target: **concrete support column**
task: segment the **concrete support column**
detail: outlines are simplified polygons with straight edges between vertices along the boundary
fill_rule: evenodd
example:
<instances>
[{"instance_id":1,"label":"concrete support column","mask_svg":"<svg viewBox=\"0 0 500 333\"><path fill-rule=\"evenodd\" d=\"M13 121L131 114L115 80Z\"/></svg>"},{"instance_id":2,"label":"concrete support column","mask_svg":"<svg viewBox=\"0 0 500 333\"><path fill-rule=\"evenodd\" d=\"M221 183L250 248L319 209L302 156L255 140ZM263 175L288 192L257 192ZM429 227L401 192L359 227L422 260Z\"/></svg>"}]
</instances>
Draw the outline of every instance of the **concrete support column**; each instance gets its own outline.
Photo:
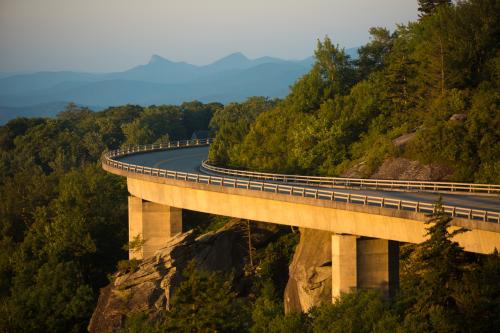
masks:
<instances>
[{"instance_id":1,"label":"concrete support column","mask_svg":"<svg viewBox=\"0 0 500 333\"><path fill-rule=\"evenodd\" d=\"M339 297L341 293L349 292L351 288L357 288L357 258L356 260L357 247L356 236L348 235L332 234L332 299Z\"/></svg>"},{"instance_id":2,"label":"concrete support column","mask_svg":"<svg viewBox=\"0 0 500 333\"><path fill-rule=\"evenodd\" d=\"M349 292L352 288L374 289L378 289L388 296L393 296L398 287L399 283L399 249L398 242L381 239L364 238L351 235L344 235L334 234L332 237L332 299L339 297L342 293Z\"/></svg>"},{"instance_id":3,"label":"concrete support column","mask_svg":"<svg viewBox=\"0 0 500 333\"><path fill-rule=\"evenodd\" d=\"M178 208L163 205L145 201L140 198L129 196L128 206L129 208L129 242L139 235L144 242L142 248L135 252L129 252L129 259L142 259L152 256L159 249L165 245L166 241L173 236L182 232L182 210Z\"/></svg>"},{"instance_id":4,"label":"concrete support column","mask_svg":"<svg viewBox=\"0 0 500 333\"><path fill-rule=\"evenodd\" d=\"M398 242L381 239L359 238L357 244L357 256L358 288L371 289L379 289L387 296L393 296L399 285L399 249Z\"/></svg>"}]
</instances>

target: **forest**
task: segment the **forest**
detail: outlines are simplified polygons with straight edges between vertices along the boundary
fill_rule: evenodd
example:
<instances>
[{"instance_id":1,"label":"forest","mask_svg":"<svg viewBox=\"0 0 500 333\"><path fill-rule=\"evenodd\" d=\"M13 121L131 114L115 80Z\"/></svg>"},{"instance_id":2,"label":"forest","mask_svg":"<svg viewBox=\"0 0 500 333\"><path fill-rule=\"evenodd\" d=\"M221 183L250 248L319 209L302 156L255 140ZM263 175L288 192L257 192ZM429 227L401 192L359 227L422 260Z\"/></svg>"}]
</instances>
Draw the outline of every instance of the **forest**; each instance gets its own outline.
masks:
<instances>
[{"instance_id":1,"label":"forest","mask_svg":"<svg viewBox=\"0 0 500 333\"><path fill-rule=\"evenodd\" d=\"M500 4L499 0L437 1L419 0L419 21L399 26L394 32L378 26L370 29L371 40L359 49L359 58L352 59L328 37L318 41L313 68L291 86L289 95L282 100L252 97L241 103L213 103L187 102L180 105L122 106L95 112L71 104L54 118L16 118L0 128L0 332L85 332L101 288L108 284L119 263L127 258L127 192L125 180L102 171L100 164L101 153L126 145L149 143L188 138L195 131L211 129L215 139L208 156L214 164L246 169L316 175L341 175L354 168L360 176L369 177L389 158L404 158L442 167L450 171L441 179L500 184ZM267 246L254 250L255 268L250 274L250 291L242 295L234 276L200 270L189 264L184 273L185 277L172 301L172 309L152 322L145 312L128 317L123 332L421 332L494 332L500 325L500 258L497 252L484 256L467 253L450 239L455 235L447 230L450 220L437 203L436 213L429 217L428 240L420 245L401 245L400 292L389 300L376 291L360 290L345 294L333 303L315 307L307 313L283 313L283 292L291 259L298 240L298 231L281 229ZM215 230L225 222L224 218L193 215L186 216L186 224L203 231ZM406 135L412 136L407 144L395 147L394 140Z\"/></svg>"},{"instance_id":2,"label":"forest","mask_svg":"<svg viewBox=\"0 0 500 333\"><path fill-rule=\"evenodd\" d=\"M433 7L423 6L419 21L399 26L394 32L378 27L370 28L371 41L359 49L359 57L353 61L328 37L318 43L313 68L293 85L288 96L278 103L271 103L262 108L252 108L250 113L240 107L226 108L215 114L212 124L217 130L215 142L210 152L210 158L213 163L257 170L303 174L337 176L349 169L361 165L358 176L369 177L389 157L402 157L428 164L433 163L449 169L446 180L486 183L500 183L500 115L498 111L500 74L499 27L499 1L468 1L453 5L446 1L419 1L423 3L444 3ZM403 147L394 147L393 140L405 135L410 135L414 138Z\"/></svg>"}]
</instances>

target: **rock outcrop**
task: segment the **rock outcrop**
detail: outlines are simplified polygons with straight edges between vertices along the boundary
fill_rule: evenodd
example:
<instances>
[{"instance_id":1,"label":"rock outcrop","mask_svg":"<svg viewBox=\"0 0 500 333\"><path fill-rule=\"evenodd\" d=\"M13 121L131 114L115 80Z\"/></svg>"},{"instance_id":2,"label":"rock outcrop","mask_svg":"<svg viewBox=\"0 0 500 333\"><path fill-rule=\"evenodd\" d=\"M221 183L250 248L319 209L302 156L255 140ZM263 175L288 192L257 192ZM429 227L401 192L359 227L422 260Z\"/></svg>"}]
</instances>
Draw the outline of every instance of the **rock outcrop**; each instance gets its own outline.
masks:
<instances>
[{"instance_id":1,"label":"rock outcrop","mask_svg":"<svg viewBox=\"0 0 500 333\"><path fill-rule=\"evenodd\" d=\"M395 147L400 149L404 147L414 138L416 134L415 132L410 132L412 133L407 133L396 138L392 140L392 142Z\"/></svg>"},{"instance_id":2,"label":"rock outcrop","mask_svg":"<svg viewBox=\"0 0 500 333\"><path fill-rule=\"evenodd\" d=\"M289 279L286 287L284 296L285 312L306 312L312 307L325 302L331 302L332 296L332 267L331 233L312 229L300 229L301 234L300 241L297 247L291 264L289 268Z\"/></svg>"},{"instance_id":3,"label":"rock outcrop","mask_svg":"<svg viewBox=\"0 0 500 333\"><path fill-rule=\"evenodd\" d=\"M449 120L459 122L465 122L467 119L467 114L461 113L457 114L453 114L449 119Z\"/></svg>"},{"instance_id":4,"label":"rock outcrop","mask_svg":"<svg viewBox=\"0 0 500 333\"><path fill-rule=\"evenodd\" d=\"M383 162L383 163L378 169L370 178L381 179L415 180L432 181L445 180L451 176L453 172L452 168L433 164L425 165L417 161L411 160L404 158L389 158Z\"/></svg>"},{"instance_id":5,"label":"rock outcrop","mask_svg":"<svg viewBox=\"0 0 500 333\"><path fill-rule=\"evenodd\" d=\"M112 332L122 327L126 317L131 314L141 312L147 312L152 318L161 311L168 309L170 300L175 287L182 281L182 271L190 260L194 259L198 268L228 272L233 271L237 274L242 274L248 252L246 245L244 226L239 220L234 220L216 232L210 232L196 238L192 231L180 234L172 238L152 257L145 259L134 272L117 272L113 277L113 282L101 290L97 306L92 317L88 328L91 333ZM254 236L261 240L266 239L266 230L255 227Z\"/></svg>"}]
</instances>

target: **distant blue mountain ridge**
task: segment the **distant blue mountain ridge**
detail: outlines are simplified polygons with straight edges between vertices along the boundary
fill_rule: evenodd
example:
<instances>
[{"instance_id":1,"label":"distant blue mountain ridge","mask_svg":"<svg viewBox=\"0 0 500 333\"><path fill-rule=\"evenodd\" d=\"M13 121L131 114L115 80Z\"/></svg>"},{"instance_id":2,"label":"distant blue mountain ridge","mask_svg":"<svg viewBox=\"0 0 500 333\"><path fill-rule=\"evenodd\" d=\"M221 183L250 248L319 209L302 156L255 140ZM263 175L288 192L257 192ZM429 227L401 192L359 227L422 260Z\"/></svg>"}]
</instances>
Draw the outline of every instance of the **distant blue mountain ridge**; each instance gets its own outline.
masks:
<instances>
[{"instance_id":1,"label":"distant blue mountain ridge","mask_svg":"<svg viewBox=\"0 0 500 333\"><path fill-rule=\"evenodd\" d=\"M241 101L251 96L283 97L287 95L290 85L303 75L309 71L314 61L313 56L300 60L287 60L270 57L250 59L241 53L233 53L206 66L198 66L183 62L174 62L154 54L147 64L134 67L126 71L96 74L68 71L42 72L14 75L0 74L0 125L17 116L51 116L63 110L65 104L71 102L98 110L111 106L130 104L148 105L157 104L178 104L185 101L196 100L203 102L217 102L226 103L234 101ZM357 56L357 47L345 50L352 57Z\"/></svg>"}]
</instances>

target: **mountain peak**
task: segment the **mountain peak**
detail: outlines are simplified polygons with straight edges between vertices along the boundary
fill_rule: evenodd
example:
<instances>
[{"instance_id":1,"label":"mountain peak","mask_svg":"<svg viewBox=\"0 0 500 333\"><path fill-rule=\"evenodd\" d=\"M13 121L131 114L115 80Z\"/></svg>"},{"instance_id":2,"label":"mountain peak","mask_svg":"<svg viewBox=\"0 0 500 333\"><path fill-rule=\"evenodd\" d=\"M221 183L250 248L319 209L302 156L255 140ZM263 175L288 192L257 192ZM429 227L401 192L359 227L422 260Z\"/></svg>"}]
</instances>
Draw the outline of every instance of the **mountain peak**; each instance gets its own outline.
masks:
<instances>
[{"instance_id":1,"label":"mountain peak","mask_svg":"<svg viewBox=\"0 0 500 333\"><path fill-rule=\"evenodd\" d=\"M152 55L148 64L154 64L165 63L169 63L172 62L158 55L154 54L155 55Z\"/></svg>"},{"instance_id":2,"label":"mountain peak","mask_svg":"<svg viewBox=\"0 0 500 333\"><path fill-rule=\"evenodd\" d=\"M210 65L209 66L220 68L224 68L228 69L233 68L244 68L248 67L251 62L251 60L247 58L244 54L240 52L236 52L228 55L214 62Z\"/></svg>"},{"instance_id":3,"label":"mountain peak","mask_svg":"<svg viewBox=\"0 0 500 333\"><path fill-rule=\"evenodd\" d=\"M250 60L241 52L236 52L231 54L230 54L227 56L221 59L221 60L225 59L242 60Z\"/></svg>"}]
</instances>

